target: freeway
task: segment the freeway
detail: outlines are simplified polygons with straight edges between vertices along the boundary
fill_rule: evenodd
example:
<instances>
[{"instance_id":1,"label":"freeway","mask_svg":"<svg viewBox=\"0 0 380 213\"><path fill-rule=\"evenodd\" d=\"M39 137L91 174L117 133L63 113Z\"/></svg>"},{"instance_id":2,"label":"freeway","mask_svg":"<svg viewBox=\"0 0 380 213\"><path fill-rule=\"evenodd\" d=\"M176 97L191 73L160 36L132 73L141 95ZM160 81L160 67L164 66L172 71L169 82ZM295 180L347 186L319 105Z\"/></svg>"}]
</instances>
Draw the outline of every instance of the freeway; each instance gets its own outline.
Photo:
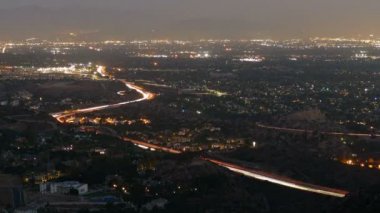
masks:
<instances>
[{"instance_id":1,"label":"freeway","mask_svg":"<svg viewBox=\"0 0 380 213\"><path fill-rule=\"evenodd\" d=\"M261 171L244 168L233 164L209 158L201 158L219 166L224 167L234 172L258 179L304 191L312 192L341 198L346 196L349 193L346 191L320 186L310 184L287 178ZM154 99L155 95L152 93L142 88L124 80L117 80L126 85L127 88L134 90L142 96L137 99L114 104L104 105L81 109L60 112L49 114L53 117L60 123L65 123L65 118L78 115L79 114L87 113L109 109L120 107L130 104ZM182 152L178 150L141 141L125 137L121 137L113 133L104 133L109 135L114 136L126 142L129 142L141 148L153 151L159 150L165 152L173 154L181 154ZM116 80L111 76L106 73L105 67L99 66L97 72L103 77L107 77L111 79ZM83 131L96 131L100 133L102 132L86 127ZM260 126L264 127L266 126L262 125Z\"/></svg>"},{"instance_id":2,"label":"freeway","mask_svg":"<svg viewBox=\"0 0 380 213\"><path fill-rule=\"evenodd\" d=\"M136 99L134 100L122 102L114 104L104 105L93 107L81 109L53 113L50 115L55 118L58 122L63 123L65 122L65 118L72 116L78 115L79 114L88 113L109 109L121 107L130 104L144 101L154 99L155 95L154 94L144 90L144 89L124 80L118 80L121 82L126 85L126 87L132 90L134 90L140 94L141 94L141 98Z\"/></svg>"},{"instance_id":3,"label":"freeway","mask_svg":"<svg viewBox=\"0 0 380 213\"><path fill-rule=\"evenodd\" d=\"M309 133L307 134L313 133L313 130L296 129L292 128L281 127L265 125L258 123L256 125L261 128L266 129L280 131L296 133ZM357 133L347 132L348 133L342 132L333 132L321 131L323 132L319 132L324 135L337 136L343 136L362 137L380 137L380 134Z\"/></svg>"},{"instance_id":4,"label":"freeway","mask_svg":"<svg viewBox=\"0 0 380 213\"><path fill-rule=\"evenodd\" d=\"M117 132L110 128L104 127L83 126L79 127L80 131L88 133L92 132L97 134L106 135L117 138L123 141L134 144L136 146L140 147L140 148L152 151L157 151L157 150L172 154L181 154L182 152L178 150L159 145L153 144L139 140L134 139L126 137L120 137L117 133Z\"/></svg>"},{"instance_id":5,"label":"freeway","mask_svg":"<svg viewBox=\"0 0 380 213\"><path fill-rule=\"evenodd\" d=\"M305 191L336 197L343 198L350 192L346 191L327 187L301 182L303 181L294 180L290 178L284 177L266 172L245 168L240 166L222 161L209 158L203 157L204 160L208 161L237 173L250 177L257 179L284 186L300 190Z\"/></svg>"},{"instance_id":6,"label":"freeway","mask_svg":"<svg viewBox=\"0 0 380 213\"><path fill-rule=\"evenodd\" d=\"M182 152L178 150L173 149L162 146L157 145L141 141L125 137L124 136L123 140L127 142L130 142L141 148L146 149L150 149L152 151L158 150L169 153L174 154L181 154Z\"/></svg>"}]
</instances>

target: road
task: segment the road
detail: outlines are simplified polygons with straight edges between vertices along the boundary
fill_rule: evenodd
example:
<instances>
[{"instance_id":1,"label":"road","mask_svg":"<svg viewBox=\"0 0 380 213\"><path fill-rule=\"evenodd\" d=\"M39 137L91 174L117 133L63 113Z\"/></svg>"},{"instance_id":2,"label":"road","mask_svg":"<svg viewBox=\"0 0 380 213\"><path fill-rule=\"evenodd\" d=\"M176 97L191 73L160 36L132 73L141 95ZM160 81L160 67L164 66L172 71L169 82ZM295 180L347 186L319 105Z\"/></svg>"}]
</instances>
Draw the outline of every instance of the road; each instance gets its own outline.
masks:
<instances>
[{"instance_id":1,"label":"road","mask_svg":"<svg viewBox=\"0 0 380 213\"><path fill-rule=\"evenodd\" d=\"M288 132L297 133L313 133L313 130L296 129L292 128L280 127L265 125L258 123L257 126L261 128L273 130ZM346 132L348 133L340 132L333 132L321 131L323 132L319 132L324 135L337 136L344 136L363 137L380 137L380 134L374 134L358 133Z\"/></svg>"},{"instance_id":2,"label":"road","mask_svg":"<svg viewBox=\"0 0 380 213\"><path fill-rule=\"evenodd\" d=\"M143 149L146 149L152 151L161 151L172 154L179 154L183 153L181 151L170 148L163 146L153 144L139 140L134 139L126 137L120 137L117 133L117 132L110 128L106 127L102 127L84 126L80 126L80 131L88 133L94 133L104 135L106 135L117 138L126 142L131 143Z\"/></svg>"},{"instance_id":3,"label":"road","mask_svg":"<svg viewBox=\"0 0 380 213\"><path fill-rule=\"evenodd\" d=\"M209 158L202 158L207 161L208 161L237 173L250 177L260 180L284 186L291 188L325 195L342 198L346 196L350 192L346 191L332 188L321 186L311 184L300 181L294 180L290 178L284 177L266 172L245 168L237 165Z\"/></svg>"},{"instance_id":4,"label":"road","mask_svg":"<svg viewBox=\"0 0 380 213\"><path fill-rule=\"evenodd\" d=\"M53 113L50 115L55 118L58 122L63 123L65 122L65 118L72 116L74 116L80 114L89 113L103 110L121 107L130 104L154 99L155 95L145 90L144 89L124 80L118 80L127 86L129 89L134 90L140 94L141 94L141 98L136 99L134 100L122 102L114 104L104 105L93 107L81 109L65 111L61 112Z\"/></svg>"},{"instance_id":5,"label":"road","mask_svg":"<svg viewBox=\"0 0 380 213\"><path fill-rule=\"evenodd\" d=\"M123 140L127 142L130 142L141 148L146 149L150 149L152 151L160 150L161 151L173 154L181 154L182 152L178 150L173 149L162 146L156 145L141 141L125 137L124 136Z\"/></svg>"},{"instance_id":6,"label":"road","mask_svg":"<svg viewBox=\"0 0 380 213\"><path fill-rule=\"evenodd\" d=\"M205 160L226 168L234 172L242 174L247 176L296 189L332 196L337 197L345 197L348 193L348 192L341 190L320 186L305 183L265 172L248 169L235 165L217 160L209 158L202 158ZM155 98L154 94L142 88L124 80L117 80L126 85L127 88L134 90L142 96L137 99L129 101L114 104L104 105L81 109L52 113L51 116L55 118L59 123L64 123L66 118L80 114L87 113L120 107L130 104L150 100ZM123 140L123 141L132 143L141 148L146 149L153 151L159 150L165 152L173 154L181 154L181 151L157 145L151 144L146 142L133 139L126 137L122 137L114 135L115 136ZM105 67L100 66L97 71L101 76L109 78L115 80L114 78L106 73ZM90 128L84 128L89 131L90 131Z\"/></svg>"}]
</instances>

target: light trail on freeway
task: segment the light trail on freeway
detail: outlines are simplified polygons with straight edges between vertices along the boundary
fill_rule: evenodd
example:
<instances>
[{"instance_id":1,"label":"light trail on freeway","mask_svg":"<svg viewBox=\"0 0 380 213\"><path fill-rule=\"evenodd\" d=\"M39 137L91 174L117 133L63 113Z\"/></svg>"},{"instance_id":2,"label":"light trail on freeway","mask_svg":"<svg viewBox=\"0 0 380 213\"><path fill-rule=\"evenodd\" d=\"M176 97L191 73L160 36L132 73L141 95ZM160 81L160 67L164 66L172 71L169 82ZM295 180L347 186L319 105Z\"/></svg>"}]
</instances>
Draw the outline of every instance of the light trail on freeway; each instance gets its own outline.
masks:
<instances>
[{"instance_id":1,"label":"light trail on freeway","mask_svg":"<svg viewBox=\"0 0 380 213\"><path fill-rule=\"evenodd\" d=\"M261 128L265 129L281 131L287 132L300 133L309 133L307 134L313 133L313 130L307 130L290 128L273 126L264 125L259 123L256 124L256 125ZM333 132L321 131L323 132L319 132L324 135L337 136L343 136L362 137L380 137L380 134L375 134L357 133L353 133L347 132L349 133L339 132Z\"/></svg>"},{"instance_id":2,"label":"light trail on freeway","mask_svg":"<svg viewBox=\"0 0 380 213\"><path fill-rule=\"evenodd\" d=\"M141 141L125 137L121 139L125 140L124 141L133 143L134 144L141 148L146 149L150 149L152 151L158 150L173 154L181 154L182 152L178 150L173 149L162 146L157 145Z\"/></svg>"},{"instance_id":3,"label":"light trail on freeway","mask_svg":"<svg viewBox=\"0 0 380 213\"><path fill-rule=\"evenodd\" d=\"M155 95L152 93L145 90L144 89L124 80L117 80L119 81L126 85L126 87L132 90L134 90L141 95L141 98L136 99L134 100L122 102L114 104L104 105L99 106L80 109L74 110L65 111L61 112L53 113L50 115L55 118L58 122L62 123L66 122L63 120L67 117L74 116L78 114L89 113L103 110L121 107L125 105L154 99ZM103 70L101 75L104 77L107 76ZM104 67L100 67L101 69L105 69ZM98 72L100 72L99 69L98 67Z\"/></svg>"},{"instance_id":4,"label":"light trail on freeway","mask_svg":"<svg viewBox=\"0 0 380 213\"><path fill-rule=\"evenodd\" d=\"M301 181L290 179L292 178L283 177L273 174L266 172L245 168L237 165L209 158L203 158L203 159L210 162L228 169L234 172L263 181L268 181L268 182L296 189L330 196L342 198L346 196L350 192L346 191L332 188L321 186L305 183Z\"/></svg>"},{"instance_id":5,"label":"light trail on freeway","mask_svg":"<svg viewBox=\"0 0 380 213\"><path fill-rule=\"evenodd\" d=\"M288 178L279 176L265 172L245 168L229 163L209 158L202 158L202 159L213 163L219 166L224 167L234 172L238 173L261 180L267 181L276 184L300 190L326 195L337 197L344 197L349 193L346 191L340 190L327 187L319 186L306 183ZM137 99L118 103L73 110L54 113L49 114L60 123L65 123L65 118L85 113L89 113L109 109L121 107L130 104L154 99L155 95L141 87L135 85L124 80L118 79L121 82L128 88L135 91L141 95L141 97ZM132 143L141 148L153 151L159 150L167 153L176 154L181 154L181 151L170 148L149 143L125 137L116 136L120 139L126 142ZM96 71L103 77L107 77L111 79L116 80L106 73L106 68L100 65Z\"/></svg>"}]
</instances>

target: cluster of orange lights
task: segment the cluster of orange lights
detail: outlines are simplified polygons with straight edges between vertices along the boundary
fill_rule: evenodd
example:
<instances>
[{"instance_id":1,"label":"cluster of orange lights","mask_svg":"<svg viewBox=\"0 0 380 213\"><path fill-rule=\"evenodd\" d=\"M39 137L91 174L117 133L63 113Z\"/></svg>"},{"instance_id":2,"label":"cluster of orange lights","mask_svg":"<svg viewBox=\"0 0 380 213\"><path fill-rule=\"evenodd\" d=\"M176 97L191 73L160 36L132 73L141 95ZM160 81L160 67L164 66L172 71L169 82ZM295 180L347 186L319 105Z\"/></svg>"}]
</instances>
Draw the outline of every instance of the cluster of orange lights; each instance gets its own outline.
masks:
<instances>
[{"instance_id":1,"label":"cluster of orange lights","mask_svg":"<svg viewBox=\"0 0 380 213\"><path fill-rule=\"evenodd\" d=\"M347 159L349 160L343 160L342 163L347 165L354 166L359 166L363 168L375 169L379 169L380 171L380 163L378 164L377 164L372 160L368 160L365 162L361 162L355 161L351 159Z\"/></svg>"},{"instance_id":2,"label":"cluster of orange lights","mask_svg":"<svg viewBox=\"0 0 380 213\"><path fill-rule=\"evenodd\" d=\"M125 124L130 125L132 125L139 122L145 125L147 125L151 124L151 120L147 119L148 118L143 118L131 120L126 119L124 120L120 120L116 118L109 117L105 118L97 117L93 118L85 117L81 117L69 116L71 117L67 117L61 118L61 123L72 124L73 124L77 123L82 125L84 124L88 124L88 123L97 125L101 124L108 125L116 125L120 124L125 125Z\"/></svg>"}]
</instances>

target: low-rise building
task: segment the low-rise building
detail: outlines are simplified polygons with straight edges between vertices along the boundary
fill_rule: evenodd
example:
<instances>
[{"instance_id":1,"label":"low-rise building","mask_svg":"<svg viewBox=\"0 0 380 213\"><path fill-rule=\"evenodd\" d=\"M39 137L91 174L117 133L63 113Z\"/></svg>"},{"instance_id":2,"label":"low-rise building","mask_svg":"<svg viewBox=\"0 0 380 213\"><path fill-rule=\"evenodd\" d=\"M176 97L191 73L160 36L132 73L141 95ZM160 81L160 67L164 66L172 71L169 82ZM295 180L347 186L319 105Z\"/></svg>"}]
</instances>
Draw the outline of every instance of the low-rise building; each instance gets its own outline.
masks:
<instances>
[{"instance_id":1,"label":"low-rise building","mask_svg":"<svg viewBox=\"0 0 380 213\"><path fill-rule=\"evenodd\" d=\"M79 195L80 195L84 194L88 192L88 184L81 183L77 181L66 181L64 182L53 182L41 183L40 186L40 192L43 193L62 194L69 194L71 190L77 190Z\"/></svg>"}]
</instances>

